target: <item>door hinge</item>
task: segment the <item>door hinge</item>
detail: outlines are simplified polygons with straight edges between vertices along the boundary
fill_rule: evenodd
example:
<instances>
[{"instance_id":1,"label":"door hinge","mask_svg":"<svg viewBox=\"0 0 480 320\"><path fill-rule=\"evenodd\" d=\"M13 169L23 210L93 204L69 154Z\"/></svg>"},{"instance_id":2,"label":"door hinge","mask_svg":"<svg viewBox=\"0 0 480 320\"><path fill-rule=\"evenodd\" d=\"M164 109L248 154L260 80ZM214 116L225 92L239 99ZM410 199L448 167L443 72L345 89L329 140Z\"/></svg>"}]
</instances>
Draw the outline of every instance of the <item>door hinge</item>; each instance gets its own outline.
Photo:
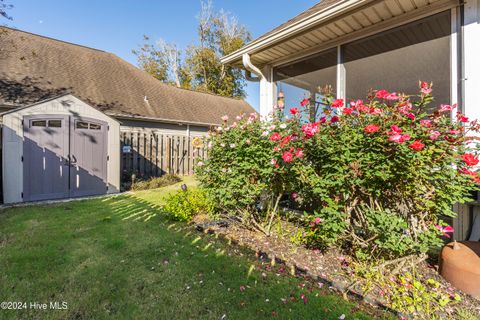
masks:
<instances>
[{"instance_id":1,"label":"door hinge","mask_svg":"<svg viewBox=\"0 0 480 320\"><path fill-rule=\"evenodd\" d=\"M21 156L21 162L24 162L24 156Z\"/></svg>"},{"instance_id":2,"label":"door hinge","mask_svg":"<svg viewBox=\"0 0 480 320\"><path fill-rule=\"evenodd\" d=\"M24 124L24 120L21 120L22 127Z\"/></svg>"},{"instance_id":3,"label":"door hinge","mask_svg":"<svg viewBox=\"0 0 480 320\"><path fill-rule=\"evenodd\" d=\"M22 191L21 193L21 197L23 200L24 197L24 193Z\"/></svg>"},{"instance_id":4,"label":"door hinge","mask_svg":"<svg viewBox=\"0 0 480 320\"><path fill-rule=\"evenodd\" d=\"M109 131L110 127L111 126L107 125L107 131Z\"/></svg>"},{"instance_id":5,"label":"door hinge","mask_svg":"<svg viewBox=\"0 0 480 320\"><path fill-rule=\"evenodd\" d=\"M108 154L107 156L107 160L108 162L110 158Z\"/></svg>"},{"instance_id":6,"label":"door hinge","mask_svg":"<svg viewBox=\"0 0 480 320\"><path fill-rule=\"evenodd\" d=\"M108 191L108 186L106 186L106 190Z\"/></svg>"}]
</instances>

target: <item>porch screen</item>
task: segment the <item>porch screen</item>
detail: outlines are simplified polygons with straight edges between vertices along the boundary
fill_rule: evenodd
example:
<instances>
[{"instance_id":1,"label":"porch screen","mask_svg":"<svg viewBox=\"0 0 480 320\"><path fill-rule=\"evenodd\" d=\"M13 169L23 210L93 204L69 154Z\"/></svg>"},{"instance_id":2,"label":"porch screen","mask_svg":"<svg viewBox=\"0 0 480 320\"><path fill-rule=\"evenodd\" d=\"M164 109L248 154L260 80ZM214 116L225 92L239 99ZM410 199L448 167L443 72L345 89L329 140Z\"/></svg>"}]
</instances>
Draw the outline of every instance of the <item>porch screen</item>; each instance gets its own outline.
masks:
<instances>
[{"instance_id":1,"label":"porch screen","mask_svg":"<svg viewBox=\"0 0 480 320\"><path fill-rule=\"evenodd\" d=\"M364 99L370 89L383 89L410 94L418 94L418 80L433 82L433 93L435 100L430 106L434 107L442 103L450 103L450 79L451 73L450 50L450 39L451 27L450 12L447 11L376 35L347 44L342 47L346 74L346 94L347 100L354 99Z\"/></svg>"},{"instance_id":2,"label":"porch screen","mask_svg":"<svg viewBox=\"0 0 480 320\"><path fill-rule=\"evenodd\" d=\"M285 99L285 109L286 113L291 107L299 107L299 104L302 99L315 96L318 101L322 97L318 94L319 88L328 85L332 86L333 91L335 94L336 79L337 50L335 48L314 55L309 57L274 69L274 80L276 83L278 92L283 92Z\"/></svg>"}]
</instances>

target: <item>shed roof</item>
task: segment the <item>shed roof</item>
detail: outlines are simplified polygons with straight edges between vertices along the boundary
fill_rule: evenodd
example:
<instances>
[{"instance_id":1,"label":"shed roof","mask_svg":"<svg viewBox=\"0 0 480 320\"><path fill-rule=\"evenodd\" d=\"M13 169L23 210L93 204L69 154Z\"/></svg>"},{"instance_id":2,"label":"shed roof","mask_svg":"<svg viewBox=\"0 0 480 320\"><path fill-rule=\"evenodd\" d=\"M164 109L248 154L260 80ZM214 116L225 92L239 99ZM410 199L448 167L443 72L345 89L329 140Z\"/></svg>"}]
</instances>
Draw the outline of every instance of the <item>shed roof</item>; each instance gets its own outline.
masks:
<instances>
[{"instance_id":1,"label":"shed roof","mask_svg":"<svg viewBox=\"0 0 480 320\"><path fill-rule=\"evenodd\" d=\"M0 31L0 105L21 106L33 103L66 93L71 93L102 112L115 117L133 117L145 120L203 124L216 124L221 122L221 116L226 114L232 117L242 113L248 113L256 111L245 101L211 94L182 89L162 83L150 75L111 53L46 37L14 29L2 27Z\"/></svg>"}]
</instances>

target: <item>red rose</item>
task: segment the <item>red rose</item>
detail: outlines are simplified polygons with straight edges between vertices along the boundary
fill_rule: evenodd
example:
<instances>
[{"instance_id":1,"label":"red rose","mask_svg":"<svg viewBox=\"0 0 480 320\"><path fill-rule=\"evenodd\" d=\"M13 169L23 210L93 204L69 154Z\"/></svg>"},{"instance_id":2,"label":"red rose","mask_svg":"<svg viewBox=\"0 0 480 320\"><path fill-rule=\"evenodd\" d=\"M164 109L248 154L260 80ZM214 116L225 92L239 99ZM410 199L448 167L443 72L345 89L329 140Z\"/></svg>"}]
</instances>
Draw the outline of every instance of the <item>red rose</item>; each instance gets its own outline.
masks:
<instances>
[{"instance_id":1,"label":"red rose","mask_svg":"<svg viewBox=\"0 0 480 320\"><path fill-rule=\"evenodd\" d=\"M339 120L338 116L333 116L331 119L331 123L335 123L339 121Z\"/></svg>"},{"instance_id":2,"label":"red rose","mask_svg":"<svg viewBox=\"0 0 480 320\"><path fill-rule=\"evenodd\" d=\"M292 108L288 111L293 115L296 115L298 112L299 111L298 108Z\"/></svg>"},{"instance_id":3,"label":"red rose","mask_svg":"<svg viewBox=\"0 0 480 320\"><path fill-rule=\"evenodd\" d=\"M344 108L343 111L344 114L347 115L348 115L352 114L353 110L352 108Z\"/></svg>"},{"instance_id":4,"label":"red rose","mask_svg":"<svg viewBox=\"0 0 480 320\"><path fill-rule=\"evenodd\" d=\"M470 153L465 153L462 157L463 160L467 166L474 166L478 164L479 162L479 160L474 154Z\"/></svg>"},{"instance_id":5,"label":"red rose","mask_svg":"<svg viewBox=\"0 0 480 320\"><path fill-rule=\"evenodd\" d=\"M308 104L309 104L310 100L309 98L307 98L303 99L300 103L300 104L302 107Z\"/></svg>"},{"instance_id":6,"label":"red rose","mask_svg":"<svg viewBox=\"0 0 480 320\"><path fill-rule=\"evenodd\" d=\"M285 136L280 143L280 146L283 147L291 142L291 141L293 137L292 135L288 135L290 136Z\"/></svg>"},{"instance_id":7,"label":"red rose","mask_svg":"<svg viewBox=\"0 0 480 320\"><path fill-rule=\"evenodd\" d=\"M466 123L467 123L469 122L469 118L464 115L459 113L458 115L457 113L457 118L459 122Z\"/></svg>"},{"instance_id":8,"label":"red rose","mask_svg":"<svg viewBox=\"0 0 480 320\"><path fill-rule=\"evenodd\" d=\"M291 152L287 151L283 153L282 158L284 161L284 162L288 163L292 161L293 159L293 154Z\"/></svg>"},{"instance_id":9,"label":"red rose","mask_svg":"<svg viewBox=\"0 0 480 320\"><path fill-rule=\"evenodd\" d=\"M280 134L276 132L275 132L271 135L270 140L273 141L278 141L282 138Z\"/></svg>"},{"instance_id":10,"label":"red rose","mask_svg":"<svg viewBox=\"0 0 480 320\"><path fill-rule=\"evenodd\" d=\"M335 108L339 108L343 107L344 103L343 99L337 99L333 101L331 105L331 106Z\"/></svg>"},{"instance_id":11,"label":"red rose","mask_svg":"<svg viewBox=\"0 0 480 320\"><path fill-rule=\"evenodd\" d=\"M380 127L375 124L370 124L368 125L364 128L364 131L367 133L374 133L378 131Z\"/></svg>"},{"instance_id":12,"label":"red rose","mask_svg":"<svg viewBox=\"0 0 480 320\"><path fill-rule=\"evenodd\" d=\"M396 125L392 125L391 128L392 131L388 133L389 135L394 134L400 134L404 131L401 128Z\"/></svg>"},{"instance_id":13,"label":"red rose","mask_svg":"<svg viewBox=\"0 0 480 320\"><path fill-rule=\"evenodd\" d=\"M409 113L405 115L413 121L414 119L415 121L415 115L413 113Z\"/></svg>"},{"instance_id":14,"label":"red rose","mask_svg":"<svg viewBox=\"0 0 480 320\"><path fill-rule=\"evenodd\" d=\"M386 90L378 90L375 96L378 98L388 100L399 100L400 97L395 93L391 93Z\"/></svg>"},{"instance_id":15,"label":"red rose","mask_svg":"<svg viewBox=\"0 0 480 320\"><path fill-rule=\"evenodd\" d=\"M384 90L378 90L375 95L377 98L384 99L390 94L388 91Z\"/></svg>"},{"instance_id":16,"label":"red rose","mask_svg":"<svg viewBox=\"0 0 480 320\"><path fill-rule=\"evenodd\" d=\"M417 140L414 141L414 142L409 145L409 149L410 148L417 151L421 151L425 146L421 141Z\"/></svg>"}]
</instances>

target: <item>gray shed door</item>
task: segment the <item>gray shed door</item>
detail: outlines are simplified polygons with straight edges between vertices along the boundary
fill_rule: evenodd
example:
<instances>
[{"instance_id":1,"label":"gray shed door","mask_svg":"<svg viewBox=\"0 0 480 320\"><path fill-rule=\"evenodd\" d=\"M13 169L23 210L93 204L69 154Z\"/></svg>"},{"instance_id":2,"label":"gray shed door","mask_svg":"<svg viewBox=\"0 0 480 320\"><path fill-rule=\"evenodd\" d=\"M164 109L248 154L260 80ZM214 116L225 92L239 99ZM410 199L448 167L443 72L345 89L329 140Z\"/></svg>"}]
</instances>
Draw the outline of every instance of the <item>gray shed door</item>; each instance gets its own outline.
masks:
<instances>
[{"instance_id":1,"label":"gray shed door","mask_svg":"<svg viewBox=\"0 0 480 320\"><path fill-rule=\"evenodd\" d=\"M69 196L69 167L68 160L69 144L68 129L69 121L68 116L50 116L24 117L24 145L23 149L24 169L24 177L23 181L24 189L24 200L30 201L65 198Z\"/></svg>"},{"instance_id":2,"label":"gray shed door","mask_svg":"<svg viewBox=\"0 0 480 320\"><path fill-rule=\"evenodd\" d=\"M24 117L24 143L23 152L24 184L23 201L33 201L103 194L107 191L107 133L108 127L106 123L96 120L60 115L38 115Z\"/></svg>"},{"instance_id":3,"label":"gray shed door","mask_svg":"<svg viewBox=\"0 0 480 320\"><path fill-rule=\"evenodd\" d=\"M71 165L70 178L71 176L70 188L72 197L93 195L104 194L107 189L106 185L107 177L107 124L93 119L83 118L71 120L71 142L70 140Z\"/></svg>"}]
</instances>

